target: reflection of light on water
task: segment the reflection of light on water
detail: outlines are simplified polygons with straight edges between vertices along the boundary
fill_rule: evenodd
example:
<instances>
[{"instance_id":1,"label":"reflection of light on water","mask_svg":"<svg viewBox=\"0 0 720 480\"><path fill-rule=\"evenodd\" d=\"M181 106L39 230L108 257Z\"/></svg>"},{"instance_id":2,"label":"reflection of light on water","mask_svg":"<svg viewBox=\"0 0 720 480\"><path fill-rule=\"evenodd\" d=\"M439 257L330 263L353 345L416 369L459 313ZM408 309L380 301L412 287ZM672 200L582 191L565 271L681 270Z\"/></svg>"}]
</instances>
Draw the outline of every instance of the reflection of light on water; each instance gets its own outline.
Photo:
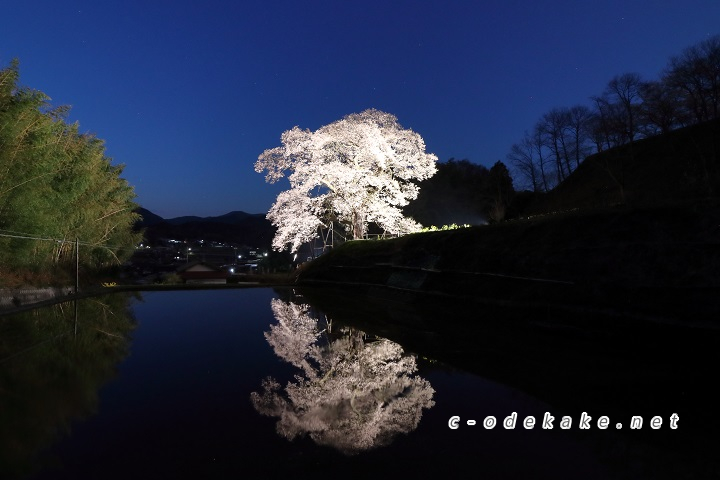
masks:
<instances>
[{"instance_id":1,"label":"reflection of light on water","mask_svg":"<svg viewBox=\"0 0 720 480\"><path fill-rule=\"evenodd\" d=\"M331 446L347 454L351 454L389 444L398 433L410 433L417 427L424 409L432 407L434 391L426 379L413 375L417 369L415 357L404 354L401 346L386 339L367 340L363 332L347 328L331 332L329 328L321 329L318 320L310 316L308 305L298 305L274 299L271 306L278 323L272 326L265 336L277 355L302 370L284 389L275 379L268 377L262 383L262 392L253 392L250 397L258 413L278 418L277 432L290 440L308 434L317 444Z\"/></svg>"}]
</instances>

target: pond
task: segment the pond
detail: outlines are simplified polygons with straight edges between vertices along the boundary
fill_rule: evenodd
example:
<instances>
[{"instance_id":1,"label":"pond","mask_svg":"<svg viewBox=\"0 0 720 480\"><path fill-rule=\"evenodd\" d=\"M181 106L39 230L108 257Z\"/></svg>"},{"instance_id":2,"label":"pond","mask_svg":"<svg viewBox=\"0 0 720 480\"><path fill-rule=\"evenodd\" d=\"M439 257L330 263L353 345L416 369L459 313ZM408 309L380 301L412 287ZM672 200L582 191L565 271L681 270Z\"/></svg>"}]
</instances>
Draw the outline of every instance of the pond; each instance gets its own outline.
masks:
<instances>
[{"instance_id":1,"label":"pond","mask_svg":"<svg viewBox=\"0 0 720 480\"><path fill-rule=\"evenodd\" d=\"M488 478L673 478L719 472L713 455L699 447L714 424L708 414L703 429L696 424L711 403L706 372L698 373L698 362L714 360L714 351L698 358L683 356L695 366L692 375L685 362L655 354L669 345L693 341L717 346L715 333L685 339L678 332L623 326L622 341L603 329L577 331L566 325L549 323L548 314L495 307L482 310L432 301L400 302L393 298L314 290L256 288L247 289L145 292L91 298L0 318L0 478L56 479L61 478L231 478L290 475L301 478L344 473L362 477L419 476L473 472ZM643 429L630 430L630 413L644 418ZM609 428L600 429L600 416L608 416ZM562 429L563 416L570 420L572 428ZM652 348L637 343L644 334ZM657 430L649 428L653 421L662 423Z\"/></svg>"}]
</instances>

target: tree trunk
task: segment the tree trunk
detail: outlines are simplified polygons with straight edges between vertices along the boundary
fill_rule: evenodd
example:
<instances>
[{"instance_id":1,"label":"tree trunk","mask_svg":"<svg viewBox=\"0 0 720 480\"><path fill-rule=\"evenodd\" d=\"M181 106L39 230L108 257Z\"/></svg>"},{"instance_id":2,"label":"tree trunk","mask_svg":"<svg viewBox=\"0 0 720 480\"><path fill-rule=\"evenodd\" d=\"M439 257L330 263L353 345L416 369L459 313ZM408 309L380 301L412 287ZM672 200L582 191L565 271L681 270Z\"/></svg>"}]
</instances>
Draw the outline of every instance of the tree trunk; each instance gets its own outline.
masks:
<instances>
[{"instance_id":1,"label":"tree trunk","mask_svg":"<svg viewBox=\"0 0 720 480\"><path fill-rule=\"evenodd\" d=\"M355 211L352 216L352 227L353 239L360 239L364 238L365 230L365 223L363 214Z\"/></svg>"}]
</instances>

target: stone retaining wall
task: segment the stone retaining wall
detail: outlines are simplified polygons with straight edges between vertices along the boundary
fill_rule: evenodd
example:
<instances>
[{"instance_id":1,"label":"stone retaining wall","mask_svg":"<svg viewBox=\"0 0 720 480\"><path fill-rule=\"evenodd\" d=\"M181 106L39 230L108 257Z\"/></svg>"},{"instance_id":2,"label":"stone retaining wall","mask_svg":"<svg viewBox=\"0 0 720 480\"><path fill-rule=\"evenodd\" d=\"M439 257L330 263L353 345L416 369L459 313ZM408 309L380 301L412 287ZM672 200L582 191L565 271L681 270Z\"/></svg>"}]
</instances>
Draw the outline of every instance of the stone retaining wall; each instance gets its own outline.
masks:
<instances>
[{"instance_id":1,"label":"stone retaining wall","mask_svg":"<svg viewBox=\"0 0 720 480\"><path fill-rule=\"evenodd\" d=\"M72 287L46 287L48 288L6 289L0 289L0 309L11 309L52 299L56 297L72 294L74 290Z\"/></svg>"}]
</instances>

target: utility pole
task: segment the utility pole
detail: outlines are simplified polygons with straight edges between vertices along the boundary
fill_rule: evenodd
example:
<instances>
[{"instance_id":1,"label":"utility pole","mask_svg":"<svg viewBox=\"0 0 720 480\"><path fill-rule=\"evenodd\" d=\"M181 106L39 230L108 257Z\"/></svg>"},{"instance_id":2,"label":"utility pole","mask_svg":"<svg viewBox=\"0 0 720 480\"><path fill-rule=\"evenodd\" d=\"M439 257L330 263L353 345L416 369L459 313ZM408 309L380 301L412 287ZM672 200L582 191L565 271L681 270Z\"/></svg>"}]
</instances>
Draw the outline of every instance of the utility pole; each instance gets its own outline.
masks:
<instances>
[{"instance_id":1,"label":"utility pole","mask_svg":"<svg viewBox=\"0 0 720 480\"><path fill-rule=\"evenodd\" d=\"M75 272L76 273L75 277L75 294L77 295L79 292L79 238L76 237L75 254L76 259Z\"/></svg>"}]
</instances>

